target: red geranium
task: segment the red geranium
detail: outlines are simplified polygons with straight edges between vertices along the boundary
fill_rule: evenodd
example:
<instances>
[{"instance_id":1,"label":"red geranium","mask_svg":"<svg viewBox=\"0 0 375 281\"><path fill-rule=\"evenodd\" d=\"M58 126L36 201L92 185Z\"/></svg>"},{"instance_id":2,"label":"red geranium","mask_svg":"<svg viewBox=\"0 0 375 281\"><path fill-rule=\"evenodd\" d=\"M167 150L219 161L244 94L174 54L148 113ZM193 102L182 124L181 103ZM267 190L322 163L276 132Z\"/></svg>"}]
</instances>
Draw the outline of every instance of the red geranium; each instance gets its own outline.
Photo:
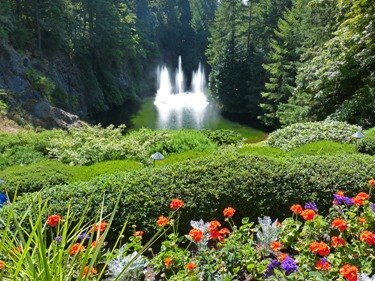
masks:
<instances>
[{"instance_id":1,"label":"red geranium","mask_svg":"<svg viewBox=\"0 0 375 281\"><path fill-rule=\"evenodd\" d=\"M59 215L51 215L47 218L47 222L46 223L50 226L54 227L57 226L62 219Z\"/></svg>"},{"instance_id":2,"label":"red geranium","mask_svg":"<svg viewBox=\"0 0 375 281\"><path fill-rule=\"evenodd\" d=\"M181 208L182 206L183 208L184 202L179 199L173 199L171 203L170 204L170 208L173 210L177 210Z\"/></svg>"}]
</instances>

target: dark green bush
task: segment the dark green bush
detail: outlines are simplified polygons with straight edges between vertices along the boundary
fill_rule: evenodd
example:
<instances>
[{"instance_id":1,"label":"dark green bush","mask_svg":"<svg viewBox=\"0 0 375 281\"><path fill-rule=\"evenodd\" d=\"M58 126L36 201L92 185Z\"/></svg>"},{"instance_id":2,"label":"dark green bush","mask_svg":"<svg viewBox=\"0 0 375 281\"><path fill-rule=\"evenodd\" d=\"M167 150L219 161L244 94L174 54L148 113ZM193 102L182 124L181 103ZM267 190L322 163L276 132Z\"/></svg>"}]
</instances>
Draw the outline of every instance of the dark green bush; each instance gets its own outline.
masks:
<instances>
[{"instance_id":1,"label":"dark green bush","mask_svg":"<svg viewBox=\"0 0 375 281\"><path fill-rule=\"evenodd\" d=\"M202 218L206 221L222 218L222 210L229 205L239 211L235 218L249 217L253 221L259 216L267 215L281 219L290 215L290 205L316 200L321 214L332 205L333 194L339 190L346 192L348 196L354 196L358 191L367 191L367 181L375 175L375 158L365 155L327 155L296 158L239 155L235 153L226 153L157 168L146 168L133 173L103 176L90 181L58 186L42 191L43 198L49 201L47 212L63 215L71 203L71 212L79 219L82 212L86 207L91 208L90 214L94 214L104 197L105 213L109 213L113 208L117 198L121 195L120 208L121 212L116 216L112 231L118 231L125 221L130 225L134 224L151 234L156 226L155 221L159 215L168 215L170 201L176 197L182 199L185 203L181 216L182 231L187 231L190 221ZM22 197L15 205L17 210L24 210L30 202L30 195Z\"/></svg>"},{"instance_id":2,"label":"dark green bush","mask_svg":"<svg viewBox=\"0 0 375 281\"><path fill-rule=\"evenodd\" d=\"M364 134L365 137L361 140L359 141L358 146L358 151L362 153L365 153L371 155L375 155L375 128L373 128L369 130Z\"/></svg>"},{"instance_id":3,"label":"dark green bush","mask_svg":"<svg viewBox=\"0 0 375 281\"><path fill-rule=\"evenodd\" d=\"M209 129L205 129L203 130L202 131L204 135L205 135L211 140L219 145L228 145L233 144L235 145L242 142L242 136L240 133L227 129L213 130Z\"/></svg>"},{"instance_id":4,"label":"dark green bush","mask_svg":"<svg viewBox=\"0 0 375 281\"><path fill-rule=\"evenodd\" d=\"M6 181L1 186L1 191L8 194L12 199L14 195L17 188L18 188L18 194L27 193L41 190L42 188L46 188L52 186L69 182L72 175L70 171L72 168L60 162L54 161L44 161L26 166L15 166L9 167L2 171L0 171L0 179Z\"/></svg>"},{"instance_id":5,"label":"dark green bush","mask_svg":"<svg viewBox=\"0 0 375 281\"><path fill-rule=\"evenodd\" d=\"M153 153L157 151L167 154L186 152L186 151L211 152L215 151L218 147L206 136L201 132L197 130L180 129L182 130L174 130L168 131L169 135L168 141L160 141L156 143L150 147L150 153Z\"/></svg>"}]
</instances>

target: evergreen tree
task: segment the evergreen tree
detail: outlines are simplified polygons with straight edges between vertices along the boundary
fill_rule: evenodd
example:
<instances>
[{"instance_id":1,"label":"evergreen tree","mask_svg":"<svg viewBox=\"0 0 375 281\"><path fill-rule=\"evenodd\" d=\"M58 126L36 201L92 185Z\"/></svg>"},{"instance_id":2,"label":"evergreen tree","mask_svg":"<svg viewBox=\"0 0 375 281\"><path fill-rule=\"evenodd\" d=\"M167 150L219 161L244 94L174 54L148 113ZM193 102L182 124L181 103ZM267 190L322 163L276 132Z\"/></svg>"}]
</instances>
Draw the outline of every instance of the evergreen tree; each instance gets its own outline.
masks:
<instances>
[{"instance_id":1,"label":"evergreen tree","mask_svg":"<svg viewBox=\"0 0 375 281\"><path fill-rule=\"evenodd\" d=\"M301 56L305 50L305 42L310 28L311 16L311 11L307 5L309 0L295 0L292 9L285 12L284 17L279 19L277 28L275 31L275 38L270 39L270 46L272 51L269 54L269 63L263 65L269 76L269 80L265 85L265 91L262 93L263 101L260 105L264 112L260 118L266 125L275 127L279 126L279 118L288 119L283 115L283 111L279 108L281 104L287 103L294 91L297 69L300 64Z\"/></svg>"}]
</instances>

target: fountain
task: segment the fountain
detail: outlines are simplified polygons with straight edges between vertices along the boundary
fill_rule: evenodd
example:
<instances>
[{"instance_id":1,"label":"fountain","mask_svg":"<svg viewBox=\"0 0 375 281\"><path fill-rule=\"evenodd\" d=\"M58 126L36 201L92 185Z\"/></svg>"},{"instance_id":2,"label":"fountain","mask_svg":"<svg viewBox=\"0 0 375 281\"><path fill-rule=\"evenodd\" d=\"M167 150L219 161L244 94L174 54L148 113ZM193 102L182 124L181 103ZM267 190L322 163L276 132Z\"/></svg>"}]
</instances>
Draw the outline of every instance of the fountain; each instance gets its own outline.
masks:
<instances>
[{"instance_id":1,"label":"fountain","mask_svg":"<svg viewBox=\"0 0 375 281\"><path fill-rule=\"evenodd\" d=\"M172 84L169 72L166 66L160 67L158 69L158 74L159 88L158 88L154 103L158 113L158 128L165 129L195 128L199 129L203 128L207 110L208 102L204 91L206 84L204 72L200 64L197 71L192 72L191 92L185 91L185 81L182 69L181 57L179 57L178 69L176 71L174 82L175 85Z\"/></svg>"}]
</instances>

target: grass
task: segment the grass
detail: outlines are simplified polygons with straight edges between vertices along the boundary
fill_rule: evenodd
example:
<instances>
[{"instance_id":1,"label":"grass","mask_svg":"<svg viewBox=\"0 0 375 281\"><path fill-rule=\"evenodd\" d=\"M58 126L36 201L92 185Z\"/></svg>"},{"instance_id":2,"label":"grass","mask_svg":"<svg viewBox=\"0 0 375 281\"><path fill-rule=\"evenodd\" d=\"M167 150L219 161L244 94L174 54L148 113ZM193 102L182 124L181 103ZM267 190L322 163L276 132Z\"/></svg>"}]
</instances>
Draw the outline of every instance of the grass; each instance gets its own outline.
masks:
<instances>
[{"instance_id":1,"label":"grass","mask_svg":"<svg viewBox=\"0 0 375 281\"><path fill-rule=\"evenodd\" d=\"M311 143L310 143L294 149L288 153L292 156L314 155L331 154L329 155L344 154L352 154L357 153L356 148L353 144L344 144L331 141L319 141Z\"/></svg>"}]
</instances>

